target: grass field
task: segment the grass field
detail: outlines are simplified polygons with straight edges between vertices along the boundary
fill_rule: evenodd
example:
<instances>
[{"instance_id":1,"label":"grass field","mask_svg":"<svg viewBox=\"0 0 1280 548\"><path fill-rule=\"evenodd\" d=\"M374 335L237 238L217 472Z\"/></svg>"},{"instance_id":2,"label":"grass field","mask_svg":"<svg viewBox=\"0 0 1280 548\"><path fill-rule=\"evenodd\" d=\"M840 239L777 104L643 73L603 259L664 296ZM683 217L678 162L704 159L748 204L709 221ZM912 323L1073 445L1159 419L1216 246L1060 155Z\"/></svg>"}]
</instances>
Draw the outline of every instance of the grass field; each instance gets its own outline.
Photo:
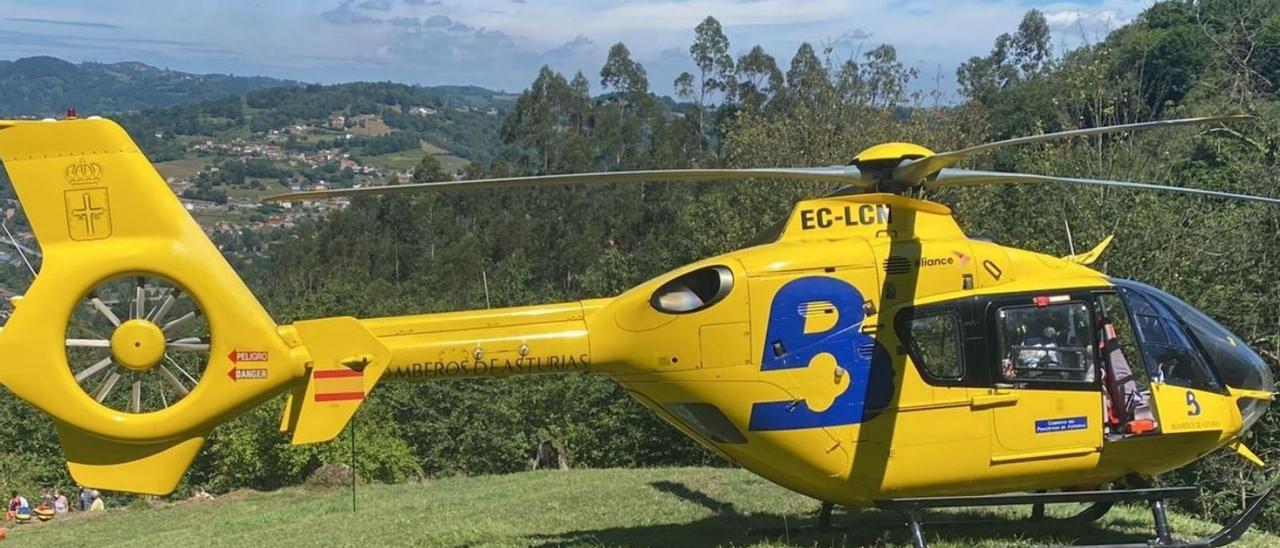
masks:
<instances>
[{"instance_id":1,"label":"grass field","mask_svg":"<svg viewBox=\"0 0 1280 548\"><path fill-rule=\"evenodd\" d=\"M156 163L155 167L162 177L166 179L173 178L185 180L192 180L198 172L206 167L210 163L210 158L194 156L182 159Z\"/></svg>"},{"instance_id":2,"label":"grass field","mask_svg":"<svg viewBox=\"0 0 1280 548\"><path fill-rule=\"evenodd\" d=\"M421 150L412 150L373 156L362 157L363 162L376 167L405 171L413 169L422 158L424 152L435 155L446 172L458 171L466 167L468 160L449 154L446 150L431 144L427 143L422 146Z\"/></svg>"},{"instance_id":3,"label":"grass field","mask_svg":"<svg viewBox=\"0 0 1280 548\"><path fill-rule=\"evenodd\" d=\"M352 513L349 489L292 488L270 493L236 493L211 501L158 504L149 508L110 509L101 515L78 515L48 523L22 526L12 531L5 546L75 546L116 547L203 546L637 546L896 546L908 541L898 516L874 510L837 510L834 521L845 529L837 532L805 531L820 504L740 470L684 468L636 470L582 470L434 480L422 483L361 487L357 493L357 511ZM1144 506L1117 507L1097 524L1030 524L1023 520L1027 509L972 510L934 516L939 518L984 517L996 523L926 527L932 547L1005 546L1144 541L1150 533L1151 516ZM1217 526L1182 516L1170 515L1175 534L1183 538L1213 532ZM1280 546L1280 537L1255 533L1246 536L1236 546ZM1075 507L1065 507L1049 513L1064 514Z\"/></svg>"}]
</instances>

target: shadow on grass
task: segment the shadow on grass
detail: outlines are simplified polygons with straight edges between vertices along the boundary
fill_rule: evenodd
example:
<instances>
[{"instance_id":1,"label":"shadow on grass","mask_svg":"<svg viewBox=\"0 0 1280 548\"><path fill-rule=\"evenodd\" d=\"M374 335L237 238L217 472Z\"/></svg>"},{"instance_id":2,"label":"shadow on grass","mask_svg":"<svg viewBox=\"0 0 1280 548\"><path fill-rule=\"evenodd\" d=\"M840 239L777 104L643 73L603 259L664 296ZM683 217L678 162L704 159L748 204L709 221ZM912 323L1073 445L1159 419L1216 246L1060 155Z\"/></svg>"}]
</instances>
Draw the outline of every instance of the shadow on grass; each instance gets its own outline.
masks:
<instances>
[{"instance_id":1,"label":"shadow on grass","mask_svg":"<svg viewBox=\"0 0 1280 548\"><path fill-rule=\"evenodd\" d=\"M612 527L524 537L523 541L535 546L661 546L665 548L722 545L738 546L764 543L812 546L887 546L910 545L910 537L903 517L894 512L871 509L851 509L833 516L834 529L816 530L816 513L793 515L772 512L740 513L733 506L676 482L661 481L650 484L654 489L697 504L715 515L688 522ZM1151 536L1118 530L1114 527L1128 525L1144 528L1150 523L1114 524L1110 527L1076 521L1051 519L1033 522L1023 518L1004 516L989 511L965 509L924 513L925 532L929 542L969 545L981 543L999 545L1015 542L1037 546L1044 545L1118 543L1145 543Z\"/></svg>"},{"instance_id":2,"label":"shadow on grass","mask_svg":"<svg viewBox=\"0 0 1280 548\"><path fill-rule=\"evenodd\" d=\"M673 495L684 500L695 503L720 516L736 516L737 512L732 503L722 502L698 491L689 488L681 483L666 481L657 481L650 484L655 490Z\"/></svg>"}]
</instances>

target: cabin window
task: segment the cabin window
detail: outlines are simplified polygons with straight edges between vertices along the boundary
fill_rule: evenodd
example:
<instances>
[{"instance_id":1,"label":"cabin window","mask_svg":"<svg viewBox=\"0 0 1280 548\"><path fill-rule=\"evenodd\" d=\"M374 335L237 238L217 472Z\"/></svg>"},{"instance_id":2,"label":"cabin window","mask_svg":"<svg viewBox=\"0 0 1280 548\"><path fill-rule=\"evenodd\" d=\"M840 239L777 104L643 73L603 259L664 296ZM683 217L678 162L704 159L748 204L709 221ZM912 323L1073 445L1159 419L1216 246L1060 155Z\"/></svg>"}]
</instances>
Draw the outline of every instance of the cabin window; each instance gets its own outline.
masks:
<instances>
[{"instance_id":1,"label":"cabin window","mask_svg":"<svg viewBox=\"0 0 1280 548\"><path fill-rule=\"evenodd\" d=\"M996 313L999 349L1001 350L997 382L1069 382L1092 383L1095 379L1092 318L1088 304L1081 302L1063 302L1056 304L1002 307Z\"/></svg>"},{"instance_id":2,"label":"cabin window","mask_svg":"<svg viewBox=\"0 0 1280 548\"><path fill-rule=\"evenodd\" d=\"M907 328L906 337L912 359L924 374L934 379L946 379L955 380L964 377L964 366L962 358L960 321L957 315L948 311L944 311L910 318Z\"/></svg>"},{"instance_id":3,"label":"cabin window","mask_svg":"<svg viewBox=\"0 0 1280 548\"><path fill-rule=\"evenodd\" d=\"M673 314L685 314L705 309L725 298L732 289L734 280L731 270L724 266L709 266L686 273L664 284L655 291L650 300L651 306L658 311Z\"/></svg>"}]
</instances>

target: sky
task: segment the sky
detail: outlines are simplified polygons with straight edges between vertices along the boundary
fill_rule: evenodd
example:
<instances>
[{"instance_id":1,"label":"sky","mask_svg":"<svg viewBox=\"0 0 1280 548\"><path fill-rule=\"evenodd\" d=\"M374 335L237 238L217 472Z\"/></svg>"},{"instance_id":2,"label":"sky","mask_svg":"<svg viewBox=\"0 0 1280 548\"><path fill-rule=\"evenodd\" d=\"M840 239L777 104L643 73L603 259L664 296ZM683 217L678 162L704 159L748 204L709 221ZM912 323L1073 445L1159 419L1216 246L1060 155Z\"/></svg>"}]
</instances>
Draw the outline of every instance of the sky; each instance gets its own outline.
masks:
<instances>
[{"instance_id":1,"label":"sky","mask_svg":"<svg viewBox=\"0 0 1280 548\"><path fill-rule=\"evenodd\" d=\"M1153 0L1079 0L1059 3L1036 0L571 0L288 0L266 1L218 0L149 1L137 0L0 0L0 60L48 54L72 61L136 61L187 72L270 76L322 83L381 80L429 85L468 84L512 91L524 89L544 63L569 75L581 69L599 93L599 70L611 45L621 40L647 69L654 92L670 96L675 76L694 67L687 52L697 24L709 14L720 20L735 58L757 44L776 57L784 71L799 44L807 40L819 49L826 44L840 62L883 43L895 45L903 62L921 70L916 89L953 92L955 67L967 58L988 53L997 34L1014 31L1027 9L1041 9L1050 24L1056 53L1097 41L1143 11Z\"/></svg>"}]
</instances>

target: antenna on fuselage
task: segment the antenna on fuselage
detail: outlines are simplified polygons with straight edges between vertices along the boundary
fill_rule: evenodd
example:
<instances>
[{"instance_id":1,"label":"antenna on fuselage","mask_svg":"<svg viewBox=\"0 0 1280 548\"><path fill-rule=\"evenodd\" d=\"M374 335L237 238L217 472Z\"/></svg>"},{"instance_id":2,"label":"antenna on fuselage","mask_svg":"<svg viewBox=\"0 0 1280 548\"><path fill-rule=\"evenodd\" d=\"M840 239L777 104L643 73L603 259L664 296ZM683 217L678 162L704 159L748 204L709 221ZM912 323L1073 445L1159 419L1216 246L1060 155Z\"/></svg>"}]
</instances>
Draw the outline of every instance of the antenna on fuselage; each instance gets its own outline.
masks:
<instances>
[{"instance_id":1,"label":"antenna on fuselage","mask_svg":"<svg viewBox=\"0 0 1280 548\"><path fill-rule=\"evenodd\" d=\"M1066 231L1070 252L1071 255L1075 255L1076 251L1074 246L1072 234L1069 223L1069 220L1064 219L1064 223L1066 227Z\"/></svg>"}]
</instances>

